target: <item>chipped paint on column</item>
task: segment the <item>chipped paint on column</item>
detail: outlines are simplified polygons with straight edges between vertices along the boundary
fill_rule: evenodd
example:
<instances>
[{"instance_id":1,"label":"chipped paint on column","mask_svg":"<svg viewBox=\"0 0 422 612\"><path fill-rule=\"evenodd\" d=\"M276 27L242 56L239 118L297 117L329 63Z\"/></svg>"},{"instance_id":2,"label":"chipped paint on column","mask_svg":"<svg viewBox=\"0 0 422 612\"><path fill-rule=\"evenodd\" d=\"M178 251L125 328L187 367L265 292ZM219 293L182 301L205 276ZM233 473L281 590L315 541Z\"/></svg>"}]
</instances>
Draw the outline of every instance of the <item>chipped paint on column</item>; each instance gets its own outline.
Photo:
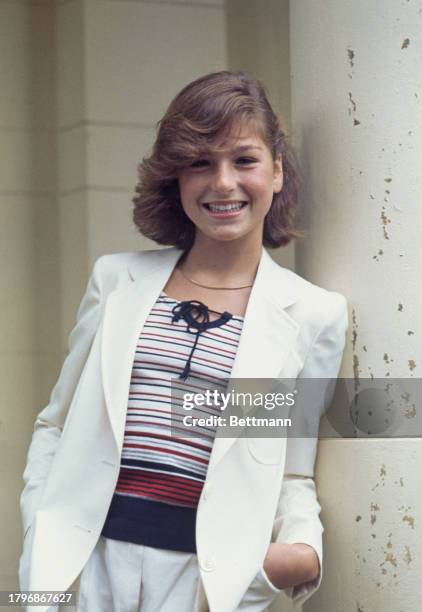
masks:
<instances>
[{"instance_id":1,"label":"chipped paint on column","mask_svg":"<svg viewBox=\"0 0 422 612\"><path fill-rule=\"evenodd\" d=\"M324 585L305 607L307 612L333 612L339 610L362 610L368 612L419 612L422 539L422 514L421 507L422 485L417 466L421 461L420 439L395 440L365 441L324 440L320 442L318 458L317 483L322 510L321 517L325 527L324 540L325 553L324 568Z\"/></svg>"},{"instance_id":2,"label":"chipped paint on column","mask_svg":"<svg viewBox=\"0 0 422 612\"><path fill-rule=\"evenodd\" d=\"M349 302L349 329L342 374L354 379L356 389L363 378L422 378L422 318L419 313L422 296L421 266L422 258L422 176L420 165L422 154L422 0L294 0L290 3L292 96L292 128L304 181L302 200L302 225L309 235L297 248L296 271L318 285L344 293ZM324 582L320 590L305 606L307 611L417 612L420 608L418 576L422 576L422 485L421 481L422 449L420 438L392 439L322 440L317 463L317 481L325 530ZM408 423L418 411L413 398L403 398Z\"/></svg>"}]
</instances>

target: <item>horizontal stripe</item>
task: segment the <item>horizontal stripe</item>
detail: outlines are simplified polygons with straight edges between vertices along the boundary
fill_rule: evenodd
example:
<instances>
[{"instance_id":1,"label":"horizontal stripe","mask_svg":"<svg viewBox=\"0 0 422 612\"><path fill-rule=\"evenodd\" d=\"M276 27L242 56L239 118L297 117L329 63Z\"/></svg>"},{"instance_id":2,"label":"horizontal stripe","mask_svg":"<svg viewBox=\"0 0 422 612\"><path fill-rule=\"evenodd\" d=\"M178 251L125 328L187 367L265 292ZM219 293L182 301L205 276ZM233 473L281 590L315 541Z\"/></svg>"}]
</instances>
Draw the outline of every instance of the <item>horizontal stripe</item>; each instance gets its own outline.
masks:
<instances>
[{"instance_id":1,"label":"horizontal stripe","mask_svg":"<svg viewBox=\"0 0 422 612\"><path fill-rule=\"evenodd\" d=\"M189 378L185 380L178 379L190 355L197 335L188 331L186 322L182 319L172 323L174 305L180 303L162 292L148 316L140 333L134 357L128 396L128 405L119 475L109 512L103 530L103 535L116 539L182 551L181 546L194 546L195 514L205 480L216 431L215 427L206 426L195 428L194 432L184 427L182 418L187 415L202 416L217 415L221 412L219 406L199 406L193 411L183 409L183 394L204 393L207 389L224 391L227 387L243 325L243 318L235 316L213 328L200 333L190 361L191 367ZM179 523L176 519L175 510L188 512ZM153 507L155 512L144 522L145 512ZM179 531L177 536L170 532Z\"/></svg>"}]
</instances>

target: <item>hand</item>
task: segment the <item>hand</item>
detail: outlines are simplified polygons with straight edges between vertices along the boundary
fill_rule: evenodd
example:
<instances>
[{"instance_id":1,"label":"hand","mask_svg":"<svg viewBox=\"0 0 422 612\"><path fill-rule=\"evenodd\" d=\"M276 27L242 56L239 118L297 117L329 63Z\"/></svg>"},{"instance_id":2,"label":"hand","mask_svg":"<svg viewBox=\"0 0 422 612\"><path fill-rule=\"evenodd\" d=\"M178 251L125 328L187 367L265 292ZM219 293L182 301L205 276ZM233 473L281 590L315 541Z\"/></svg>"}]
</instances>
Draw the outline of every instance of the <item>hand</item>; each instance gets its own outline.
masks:
<instances>
[{"instance_id":1,"label":"hand","mask_svg":"<svg viewBox=\"0 0 422 612\"><path fill-rule=\"evenodd\" d=\"M318 556L312 547L306 544L298 543L293 544L271 543L268 549L264 562L264 569L269 579L276 588L282 589L294 586L317 579L320 571Z\"/></svg>"}]
</instances>

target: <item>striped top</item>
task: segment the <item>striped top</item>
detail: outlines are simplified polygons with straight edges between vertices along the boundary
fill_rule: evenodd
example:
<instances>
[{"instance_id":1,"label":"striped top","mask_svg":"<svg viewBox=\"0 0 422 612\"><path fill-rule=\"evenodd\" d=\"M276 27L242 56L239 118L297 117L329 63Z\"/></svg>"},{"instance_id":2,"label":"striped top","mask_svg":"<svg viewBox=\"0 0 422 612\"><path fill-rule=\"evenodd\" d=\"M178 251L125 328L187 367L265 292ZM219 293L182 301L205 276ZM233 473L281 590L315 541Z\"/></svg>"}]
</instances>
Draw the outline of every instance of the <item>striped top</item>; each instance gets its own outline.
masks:
<instances>
[{"instance_id":1,"label":"striped top","mask_svg":"<svg viewBox=\"0 0 422 612\"><path fill-rule=\"evenodd\" d=\"M194 345L196 334L194 328L189 330L185 320L173 321L175 309L181 302L161 293L144 324L138 340L131 377L120 471L115 491L102 534L111 538L163 548L195 552L195 530L196 510L205 480L216 429L211 426L195 428L194 436L182 422L183 417L194 412L195 417L219 414L219 406L204 406L188 412L182 404L183 392L203 392L206 388L224 391L230 376L243 324L243 317L231 315L229 320L209 322L206 330L200 333L191 358L189 379L179 380Z\"/></svg>"}]
</instances>

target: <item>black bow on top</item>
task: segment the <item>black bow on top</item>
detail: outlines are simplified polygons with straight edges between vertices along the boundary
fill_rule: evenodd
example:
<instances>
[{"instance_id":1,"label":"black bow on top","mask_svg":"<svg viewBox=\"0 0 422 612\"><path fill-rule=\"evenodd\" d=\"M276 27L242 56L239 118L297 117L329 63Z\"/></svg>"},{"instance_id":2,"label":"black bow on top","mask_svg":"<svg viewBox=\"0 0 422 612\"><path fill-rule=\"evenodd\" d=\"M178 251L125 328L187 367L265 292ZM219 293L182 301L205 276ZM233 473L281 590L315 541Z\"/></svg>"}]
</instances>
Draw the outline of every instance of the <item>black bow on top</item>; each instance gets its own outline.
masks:
<instances>
[{"instance_id":1,"label":"black bow on top","mask_svg":"<svg viewBox=\"0 0 422 612\"><path fill-rule=\"evenodd\" d=\"M208 329L220 326L230 320L233 315L226 311L222 313L209 309L205 304L197 300L191 300L178 303L172 310L173 313L172 322L176 322L182 319L187 323L187 327L186 331L190 333L197 334L189 356L183 371L178 378L184 380L188 377L190 370L192 356L197 344L200 334ZM217 319L210 322L210 311L222 315Z\"/></svg>"}]
</instances>

